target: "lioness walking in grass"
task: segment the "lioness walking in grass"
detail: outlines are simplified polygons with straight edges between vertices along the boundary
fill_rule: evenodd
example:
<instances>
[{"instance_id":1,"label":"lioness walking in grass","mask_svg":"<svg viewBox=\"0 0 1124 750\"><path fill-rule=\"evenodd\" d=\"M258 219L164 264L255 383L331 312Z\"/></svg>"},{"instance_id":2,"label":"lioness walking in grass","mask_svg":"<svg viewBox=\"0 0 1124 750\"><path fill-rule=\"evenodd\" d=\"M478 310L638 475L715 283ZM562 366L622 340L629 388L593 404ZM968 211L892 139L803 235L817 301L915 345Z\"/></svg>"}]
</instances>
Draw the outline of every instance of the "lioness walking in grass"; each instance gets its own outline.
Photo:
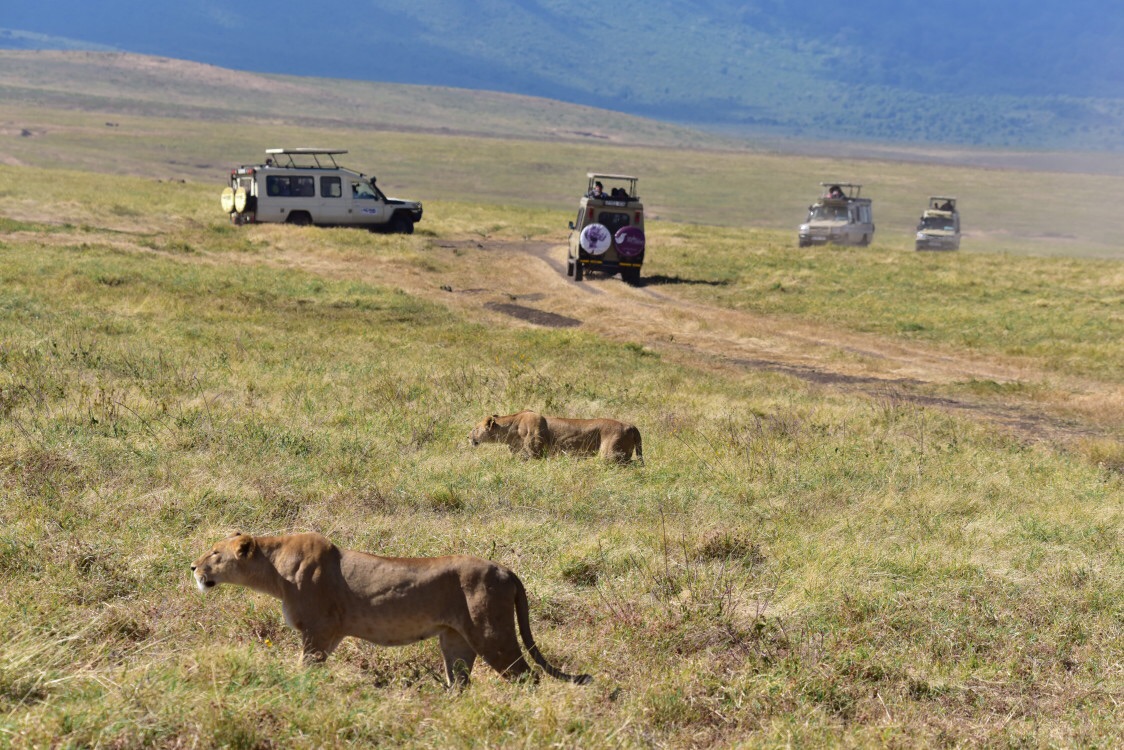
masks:
<instances>
[{"instance_id":1,"label":"lioness walking in grass","mask_svg":"<svg viewBox=\"0 0 1124 750\"><path fill-rule=\"evenodd\" d=\"M576 419L556 417L545 417L535 412L526 410L507 416L493 415L482 420L470 433L470 443L474 447L482 443L503 443L508 445L512 453L527 458L539 458L551 453L582 455L599 455L604 459L628 464L634 452L638 460L643 461L641 434L634 425L608 418Z\"/></svg>"},{"instance_id":2,"label":"lioness walking in grass","mask_svg":"<svg viewBox=\"0 0 1124 750\"><path fill-rule=\"evenodd\" d=\"M569 675L551 665L541 654L531 634L527 596L521 580L505 566L476 557L459 555L429 558L392 558L339 548L317 533L257 537L237 532L216 544L192 564L191 571L200 590L206 592L221 583L245 586L281 599L285 622L302 636L302 664L323 662L347 635L385 646L400 646L437 636L444 659L448 685L466 685L477 655L508 680L532 672L520 647L515 625L529 654L549 676L583 685L592 679L589 675Z\"/></svg>"}]
</instances>

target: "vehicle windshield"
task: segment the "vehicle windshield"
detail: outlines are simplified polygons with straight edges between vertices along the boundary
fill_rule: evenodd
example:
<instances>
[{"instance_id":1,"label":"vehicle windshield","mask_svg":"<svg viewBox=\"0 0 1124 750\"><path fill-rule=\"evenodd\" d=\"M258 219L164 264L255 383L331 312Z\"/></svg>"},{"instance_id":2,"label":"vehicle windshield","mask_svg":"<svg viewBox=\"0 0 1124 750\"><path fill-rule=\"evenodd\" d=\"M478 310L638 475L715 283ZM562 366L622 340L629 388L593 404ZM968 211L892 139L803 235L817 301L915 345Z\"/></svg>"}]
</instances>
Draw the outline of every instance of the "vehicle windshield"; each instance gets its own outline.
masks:
<instances>
[{"instance_id":1,"label":"vehicle windshield","mask_svg":"<svg viewBox=\"0 0 1124 750\"><path fill-rule=\"evenodd\" d=\"M943 217L924 217L919 228L923 230L940 230L953 231L955 228L954 223L951 219Z\"/></svg>"},{"instance_id":2,"label":"vehicle windshield","mask_svg":"<svg viewBox=\"0 0 1124 750\"><path fill-rule=\"evenodd\" d=\"M849 217L847 206L817 205L813 209L809 217L809 221L847 221Z\"/></svg>"}]
</instances>

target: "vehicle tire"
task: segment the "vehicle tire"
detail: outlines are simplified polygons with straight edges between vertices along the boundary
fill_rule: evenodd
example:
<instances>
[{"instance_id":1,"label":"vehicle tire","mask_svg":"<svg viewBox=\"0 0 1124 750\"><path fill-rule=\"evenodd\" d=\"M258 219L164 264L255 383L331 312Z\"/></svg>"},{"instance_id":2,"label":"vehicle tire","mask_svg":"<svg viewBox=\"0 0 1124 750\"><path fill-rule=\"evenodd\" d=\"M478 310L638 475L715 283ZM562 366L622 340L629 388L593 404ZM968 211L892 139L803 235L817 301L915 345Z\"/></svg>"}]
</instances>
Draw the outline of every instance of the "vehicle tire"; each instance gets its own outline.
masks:
<instances>
[{"instance_id":1,"label":"vehicle tire","mask_svg":"<svg viewBox=\"0 0 1124 750\"><path fill-rule=\"evenodd\" d=\"M870 242L870 236L865 234L864 234L859 244L862 248L863 247L869 246Z\"/></svg>"},{"instance_id":2,"label":"vehicle tire","mask_svg":"<svg viewBox=\"0 0 1124 750\"><path fill-rule=\"evenodd\" d=\"M584 270L583 266L579 260L575 261L574 274L574 281L579 282L583 280Z\"/></svg>"},{"instance_id":3,"label":"vehicle tire","mask_svg":"<svg viewBox=\"0 0 1124 750\"><path fill-rule=\"evenodd\" d=\"M640 269L636 268L626 268L621 270L620 274L623 281L628 284L634 286L638 285L640 278Z\"/></svg>"},{"instance_id":4,"label":"vehicle tire","mask_svg":"<svg viewBox=\"0 0 1124 750\"><path fill-rule=\"evenodd\" d=\"M396 214L392 219L390 223L390 231L394 233L405 234L409 235L414 233L414 223L409 216L402 214Z\"/></svg>"},{"instance_id":5,"label":"vehicle tire","mask_svg":"<svg viewBox=\"0 0 1124 750\"><path fill-rule=\"evenodd\" d=\"M811 244L810 242L802 239L798 240L798 246L802 248L807 247Z\"/></svg>"},{"instance_id":6,"label":"vehicle tire","mask_svg":"<svg viewBox=\"0 0 1124 750\"><path fill-rule=\"evenodd\" d=\"M311 215L304 211L295 211L288 214L286 221L286 223L298 226L308 226L312 224Z\"/></svg>"},{"instance_id":7,"label":"vehicle tire","mask_svg":"<svg viewBox=\"0 0 1124 750\"><path fill-rule=\"evenodd\" d=\"M573 277L575 274L575 261L571 258L568 257L567 262L566 275L569 277Z\"/></svg>"}]
</instances>

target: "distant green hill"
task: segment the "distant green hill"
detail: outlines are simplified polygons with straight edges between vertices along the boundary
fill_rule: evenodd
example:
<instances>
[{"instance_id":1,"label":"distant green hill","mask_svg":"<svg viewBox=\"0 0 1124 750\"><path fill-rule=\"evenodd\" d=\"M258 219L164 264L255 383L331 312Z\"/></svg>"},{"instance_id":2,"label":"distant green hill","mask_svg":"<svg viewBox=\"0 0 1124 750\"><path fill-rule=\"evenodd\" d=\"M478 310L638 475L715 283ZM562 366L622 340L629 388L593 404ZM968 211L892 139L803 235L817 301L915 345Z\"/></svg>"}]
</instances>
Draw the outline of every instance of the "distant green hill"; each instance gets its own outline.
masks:
<instances>
[{"instance_id":1,"label":"distant green hill","mask_svg":"<svg viewBox=\"0 0 1124 750\"><path fill-rule=\"evenodd\" d=\"M782 135L1049 148L1124 149L1124 4L1093 0L1045 0L1030 7L1016 0L945 0L939 3L866 0L860 4L813 0L798 4L771 0L631 0L577 4L555 0L424 0L408 3L373 0L314 13L295 0L250 0L228 5L151 3L137 8L65 0L7 8L2 24L16 32L0 33L0 46L72 48L80 42L267 73L437 85L527 94L696 125Z\"/></svg>"}]
</instances>

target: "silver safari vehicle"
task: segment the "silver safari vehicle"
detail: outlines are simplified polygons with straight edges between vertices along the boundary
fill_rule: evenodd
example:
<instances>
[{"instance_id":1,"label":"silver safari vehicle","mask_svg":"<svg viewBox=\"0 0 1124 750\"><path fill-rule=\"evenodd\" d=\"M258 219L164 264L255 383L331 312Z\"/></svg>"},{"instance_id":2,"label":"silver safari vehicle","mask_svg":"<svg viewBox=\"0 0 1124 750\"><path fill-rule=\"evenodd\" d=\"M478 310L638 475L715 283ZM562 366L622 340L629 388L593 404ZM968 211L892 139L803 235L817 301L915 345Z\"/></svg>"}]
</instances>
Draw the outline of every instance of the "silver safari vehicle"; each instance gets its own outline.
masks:
<instances>
[{"instance_id":1,"label":"silver safari vehicle","mask_svg":"<svg viewBox=\"0 0 1124 750\"><path fill-rule=\"evenodd\" d=\"M957 206L957 198L950 196L931 196L918 224L915 240L915 250L958 250L960 246L961 231L960 216Z\"/></svg>"},{"instance_id":2,"label":"silver safari vehicle","mask_svg":"<svg viewBox=\"0 0 1124 750\"><path fill-rule=\"evenodd\" d=\"M860 198L862 185L851 183L838 183L822 182L822 196L813 204L808 207L808 215L805 221L799 228L798 243L800 247L829 244L866 246L871 242L875 229L870 198Z\"/></svg>"}]
</instances>

